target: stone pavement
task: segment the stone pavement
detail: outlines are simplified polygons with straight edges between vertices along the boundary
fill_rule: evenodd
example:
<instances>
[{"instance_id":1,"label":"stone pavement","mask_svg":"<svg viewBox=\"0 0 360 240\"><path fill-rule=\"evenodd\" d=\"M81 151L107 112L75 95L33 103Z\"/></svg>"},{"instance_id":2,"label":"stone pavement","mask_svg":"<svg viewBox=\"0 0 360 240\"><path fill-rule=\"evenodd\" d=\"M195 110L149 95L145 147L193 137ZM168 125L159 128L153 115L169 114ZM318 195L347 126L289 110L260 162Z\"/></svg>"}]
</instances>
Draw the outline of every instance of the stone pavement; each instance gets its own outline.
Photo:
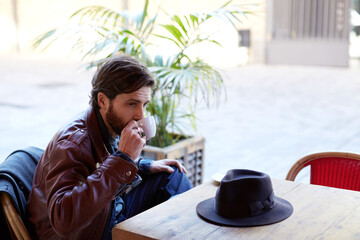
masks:
<instances>
[{"instance_id":1,"label":"stone pavement","mask_svg":"<svg viewBox=\"0 0 360 240\"><path fill-rule=\"evenodd\" d=\"M319 151L341 151L360 152L360 67L345 68L290 66L249 65L223 70L227 92L227 101L222 101L218 108L199 111L200 119L198 133L206 138L205 152L204 181L210 180L212 175L233 168L246 168L266 172L272 177L284 179L291 165L302 156ZM92 73L84 71L78 63L16 56L10 57L0 56L0 159L2 160L14 150L32 145L44 148L57 129L88 106ZM303 181L307 177L306 173L299 177Z\"/></svg>"}]
</instances>

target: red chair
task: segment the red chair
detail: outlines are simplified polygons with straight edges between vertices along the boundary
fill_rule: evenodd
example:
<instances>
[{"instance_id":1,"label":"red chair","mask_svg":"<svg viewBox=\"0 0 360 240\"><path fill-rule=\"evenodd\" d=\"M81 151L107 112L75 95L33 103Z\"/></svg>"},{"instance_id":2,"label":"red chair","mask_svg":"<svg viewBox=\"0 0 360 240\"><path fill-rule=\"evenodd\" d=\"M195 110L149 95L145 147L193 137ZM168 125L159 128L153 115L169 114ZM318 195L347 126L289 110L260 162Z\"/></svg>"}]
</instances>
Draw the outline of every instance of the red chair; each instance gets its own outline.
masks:
<instances>
[{"instance_id":1,"label":"red chair","mask_svg":"<svg viewBox=\"0 0 360 240\"><path fill-rule=\"evenodd\" d=\"M291 168L286 176L286 180L294 181L298 173L306 166L310 166L310 183L313 184L358 191L360 191L360 154L349 153L341 152L324 152L320 153L317 153L306 156L297 161Z\"/></svg>"}]
</instances>

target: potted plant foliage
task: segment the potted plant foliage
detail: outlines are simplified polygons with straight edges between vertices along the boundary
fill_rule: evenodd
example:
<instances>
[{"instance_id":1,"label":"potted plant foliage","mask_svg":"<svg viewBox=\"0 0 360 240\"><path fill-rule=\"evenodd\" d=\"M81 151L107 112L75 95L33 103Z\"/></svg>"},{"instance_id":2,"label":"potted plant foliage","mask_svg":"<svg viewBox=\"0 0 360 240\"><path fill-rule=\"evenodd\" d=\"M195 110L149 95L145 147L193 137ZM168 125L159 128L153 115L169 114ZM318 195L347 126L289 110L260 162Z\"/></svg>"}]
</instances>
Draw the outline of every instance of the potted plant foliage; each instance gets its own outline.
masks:
<instances>
[{"instance_id":1,"label":"potted plant foliage","mask_svg":"<svg viewBox=\"0 0 360 240\"><path fill-rule=\"evenodd\" d=\"M202 32L200 27L212 19L217 18L235 26L247 12L238 9L230 6L231 0L212 12L166 16L165 21L159 24L158 20L160 15L165 14L160 7L153 16L149 16L149 0L145 0L141 13L133 14L125 10L120 12L101 6L91 6L80 9L71 16L65 27L54 29L37 38L35 46L44 45L49 46L56 40L67 38L72 39L74 49L80 51L85 59L89 59L88 68L97 67L113 55L124 54L134 57L148 66L156 80L156 84L151 101L147 109L150 115L155 117L157 124L157 133L144 150L145 156L147 151L152 153L148 156L158 159L164 157L181 159L189 171L195 186L202 180L203 153L204 139L200 137L194 137L196 142L189 141L189 136L193 136L196 130L196 117L195 112L199 104L209 106L213 102L218 102L221 96L225 94L222 76L216 69L197 56L191 55L191 49L205 42L221 46L216 40L211 37L211 33ZM160 54L154 50L157 44L172 49L164 54ZM189 160L187 156L180 156L189 153L195 154L194 160ZM180 150L172 145L179 142ZM189 148L183 145L189 143Z\"/></svg>"}]
</instances>

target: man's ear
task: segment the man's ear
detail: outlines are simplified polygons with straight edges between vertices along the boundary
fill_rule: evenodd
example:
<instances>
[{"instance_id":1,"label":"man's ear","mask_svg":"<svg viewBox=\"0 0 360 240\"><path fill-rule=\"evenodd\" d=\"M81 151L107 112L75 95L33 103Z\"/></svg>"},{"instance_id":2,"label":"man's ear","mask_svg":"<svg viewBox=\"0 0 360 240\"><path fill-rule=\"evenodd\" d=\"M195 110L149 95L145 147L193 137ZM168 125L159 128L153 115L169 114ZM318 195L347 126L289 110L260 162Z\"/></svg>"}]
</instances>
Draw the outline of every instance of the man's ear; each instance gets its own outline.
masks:
<instances>
[{"instance_id":1,"label":"man's ear","mask_svg":"<svg viewBox=\"0 0 360 240\"><path fill-rule=\"evenodd\" d=\"M110 100L104 93L100 92L99 92L97 96L98 103L100 110L105 110L105 112L108 108L110 104Z\"/></svg>"}]
</instances>

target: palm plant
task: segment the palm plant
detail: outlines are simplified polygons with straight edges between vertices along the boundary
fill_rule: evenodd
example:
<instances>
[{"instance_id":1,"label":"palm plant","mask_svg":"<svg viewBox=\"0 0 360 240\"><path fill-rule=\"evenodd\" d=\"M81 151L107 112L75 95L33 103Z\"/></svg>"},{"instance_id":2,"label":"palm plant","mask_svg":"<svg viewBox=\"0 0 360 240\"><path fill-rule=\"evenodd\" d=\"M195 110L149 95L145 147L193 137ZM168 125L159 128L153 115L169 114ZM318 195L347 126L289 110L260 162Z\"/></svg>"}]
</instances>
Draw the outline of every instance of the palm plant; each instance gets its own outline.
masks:
<instances>
[{"instance_id":1,"label":"palm plant","mask_svg":"<svg viewBox=\"0 0 360 240\"><path fill-rule=\"evenodd\" d=\"M211 34L202 32L200 27L213 18L219 18L235 26L247 12L230 7L231 0L212 12L202 13L190 13L182 16L176 15L168 16L169 23L163 24L157 22L160 14L165 12L159 7L154 16L149 16L149 0L145 0L143 10L137 14L132 14L127 11L118 12L101 6L92 6L83 8L74 13L64 28L53 29L38 38L35 42L35 46L44 45L48 46L58 39L67 37L73 41L73 48L81 52L84 58L90 59L88 67L95 67L101 64L113 55L122 54L133 56L148 66L156 80L156 84L151 101L147 109L150 114L155 116L157 124L157 136L151 140L150 145L161 147L167 146L177 141L180 135L188 134L190 128L196 131L196 121L195 110L202 103L209 107L212 102L218 103L225 90L221 74L214 68L198 57L191 55L191 49L197 45L206 42L221 46L218 42L211 38ZM151 54L151 50L155 47L158 40L162 40L166 45L174 47L174 54Z\"/></svg>"}]
</instances>

